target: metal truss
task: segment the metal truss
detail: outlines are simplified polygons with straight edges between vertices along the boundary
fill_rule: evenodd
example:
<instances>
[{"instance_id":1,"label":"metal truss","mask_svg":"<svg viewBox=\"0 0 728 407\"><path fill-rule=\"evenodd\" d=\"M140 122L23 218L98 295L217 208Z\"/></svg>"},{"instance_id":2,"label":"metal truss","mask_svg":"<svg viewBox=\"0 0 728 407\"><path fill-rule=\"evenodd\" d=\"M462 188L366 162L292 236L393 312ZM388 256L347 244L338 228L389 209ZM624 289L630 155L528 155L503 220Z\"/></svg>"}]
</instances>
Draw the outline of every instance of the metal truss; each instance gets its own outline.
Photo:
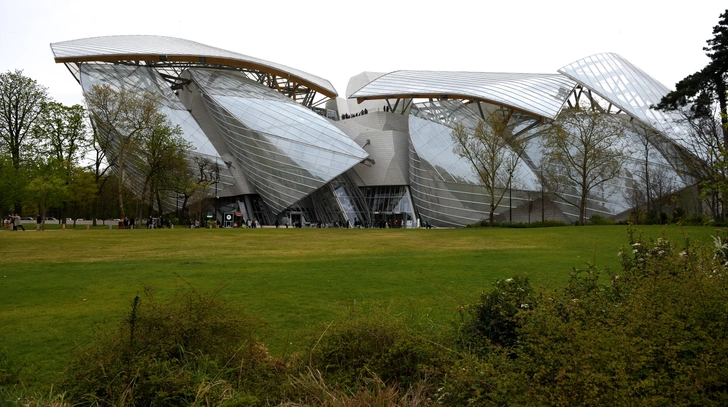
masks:
<instances>
[{"instance_id":1,"label":"metal truss","mask_svg":"<svg viewBox=\"0 0 728 407\"><path fill-rule=\"evenodd\" d=\"M143 66L150 67L156 70L161 77L168 83L173 90L180 89L191 81L182 77L182 73L187 69L198 68L225 70L230 70L242 73L249 79L261 84L282 94L302 105L312 109L326 103L331 98L304 85L293 78L253 69L236 67L218 64L209 64L205 62L196 63L190 62L131 60L124 60L112 62L117 65ZM80 62L66 62L66 66L80 84Z\"/></svg>"},{"instance_id":2,"label":"metal truss","mask_svg":"<svg viewBox=\"0 0 728 407\"><path fill-rule=\"evenodd\" d=\"M624 113L621 108L614 105L591 90L580 85L573 88L568 97L566 103L570 108L583 107L587 107L600 112L610 114L619 114Z\"/></svg>"}]
</instances>

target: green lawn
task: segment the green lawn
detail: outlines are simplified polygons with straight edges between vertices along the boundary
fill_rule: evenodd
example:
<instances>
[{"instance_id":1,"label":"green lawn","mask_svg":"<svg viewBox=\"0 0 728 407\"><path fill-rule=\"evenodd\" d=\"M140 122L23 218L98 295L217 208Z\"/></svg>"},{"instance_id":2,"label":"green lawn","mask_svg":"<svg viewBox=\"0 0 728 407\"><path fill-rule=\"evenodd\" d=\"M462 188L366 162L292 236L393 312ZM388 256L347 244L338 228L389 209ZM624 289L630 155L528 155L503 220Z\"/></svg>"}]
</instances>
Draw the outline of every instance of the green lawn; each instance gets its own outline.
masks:
<instances>
[{"instance_id":1,"label":"green lawn","mask_svg":"<svg viewBox=\"0 0 728 407\"><path fill-rule=\"evenodd\" d=\"M3 255L0 276L0 349L5 348L12 359L24 365L28 377L43 377L43 381L54 380L75 343L86 344L94 328L113 326L124 316L134 295L144 296L145 287L152 288L156 298L170 297L178 288L190 286L201 291L219 290L217 296L268 322L261 338L277 356L304 348L309 337L354 309L385 307L411 318L446 325L452 320L455 307L469 303L495 279L525 272L536 285L555 286L565 282L572 267L582 267L589 261L618 270L618 248L628 240L625 225L535 229L496 228L435 230L258 229L92 230L50 230L43 232L0 232L0 251ZM664 230L669 237L680 240L685 232L697 240L706 240L714 228L669 226ZM645 235L659 237L663 227L644 227Z\"/></svg>"}]
</instances>

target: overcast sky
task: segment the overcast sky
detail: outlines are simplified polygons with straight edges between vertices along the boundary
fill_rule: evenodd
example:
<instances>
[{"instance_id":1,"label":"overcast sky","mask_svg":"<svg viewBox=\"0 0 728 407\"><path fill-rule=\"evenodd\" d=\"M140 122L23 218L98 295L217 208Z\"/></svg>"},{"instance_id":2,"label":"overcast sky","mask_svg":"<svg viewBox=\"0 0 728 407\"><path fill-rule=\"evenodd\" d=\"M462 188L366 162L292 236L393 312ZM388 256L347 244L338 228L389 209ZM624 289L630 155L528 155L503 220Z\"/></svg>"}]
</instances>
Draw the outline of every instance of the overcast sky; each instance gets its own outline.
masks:
<instances>
[{"instance_id":1,"label":"overcast sky","mask_svg":"<svg viewBox=\"0 0 728 407\"><path fill-rule=\"evenodd\" d=\"M725 0L695 0L688 2L625 0L599 1L465 1L457 0L435 1L366 0L362 1L300 0L218 2L177 0L168 2L128 0L124 1L80 0L0 0L0 72L18 69L48 88L50 96L66 104L82 103L81 89L64 66L54 62L49 43L97 36L142 34L178 37L290 66L328 79L343 97L349 78L364 71L427 70L555 73L561 67L583 57L602 52L616 52L672 89L677 81L705 66L708 60L702 50L721 14L728 6Z\"/></svg>"}]
</instances>

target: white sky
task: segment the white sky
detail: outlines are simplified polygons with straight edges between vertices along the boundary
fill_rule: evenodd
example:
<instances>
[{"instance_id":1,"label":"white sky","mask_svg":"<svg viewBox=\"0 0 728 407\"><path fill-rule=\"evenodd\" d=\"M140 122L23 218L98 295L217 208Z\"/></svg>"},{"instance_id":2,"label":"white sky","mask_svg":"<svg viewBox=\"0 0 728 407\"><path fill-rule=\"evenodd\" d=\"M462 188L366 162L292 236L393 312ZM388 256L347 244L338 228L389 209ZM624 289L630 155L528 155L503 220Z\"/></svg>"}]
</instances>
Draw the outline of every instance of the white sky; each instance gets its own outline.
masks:
<instances>
[{"instance_id":1,"label":"white sky","mask_svg":"<svg viewBox=\"0 0 728 407\"><path fill-rule=\"evenodd\" d=\"M413 1L390 0L336 1L332 0L224 1L179 0L167 2L130 0L119 1L89 0L0 0L0 72L18 69L48 88L51 97L66 104L82 103L81 90L65 66L54 62L49 43L97 36L142 34L178 37L290 66L328 79L343 97L349 78L364 71L429 70L556 73L559 68L583 57L602 52L616 52L670 88L679 80L705 66L708 60L702 50L728 3L714 0L678 2L632 0L592 1L543 0L491 1L477 0Z\"/></svg>"}]
</instances>

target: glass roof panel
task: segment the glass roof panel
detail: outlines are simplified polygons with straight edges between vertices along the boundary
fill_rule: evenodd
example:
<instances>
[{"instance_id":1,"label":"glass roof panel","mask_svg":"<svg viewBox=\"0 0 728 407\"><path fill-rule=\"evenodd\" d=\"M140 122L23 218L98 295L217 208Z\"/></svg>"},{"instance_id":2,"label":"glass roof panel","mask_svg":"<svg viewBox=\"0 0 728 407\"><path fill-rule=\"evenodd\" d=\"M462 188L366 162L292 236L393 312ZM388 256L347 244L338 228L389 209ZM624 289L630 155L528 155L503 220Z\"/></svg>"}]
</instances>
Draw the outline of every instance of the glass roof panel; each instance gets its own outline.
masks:
<instances>
[{"instance_id":1,"label":"glass roof panel","mask_svg":"<svg viewBox=\"0 0 728 407\"><path fill-rule=\"evenodd\" d=\"M596 93L643 123L668 136L683 146L687 146L686 137L689 132L677 123L681 119L677 113L663 112L652 109L650 106L658 104L663 96L671 90L622 57L613 53L604 53L590 56L574 62L561 68L559 72Z\"/></svg>"},{"instance_id":2,"label":"glass roof panel","mask_svg":"<svg viewBox=\"0 0 728 407\"><path fill-rule=\"evenodd\" d=\"M440 95L454 97L474 98L486 100L525 111L540 117L554 118L560 111L575 83L562 75L554 74L500 73L422 71L397 71L379 77L350 96L350 98L385 97L391 95L407 95L413 97L420 95Z\"/></svg>"},{"instance_id":3,"label":"glass roof panel","mask_svg":"<svg viewBox=\"0 0 728 407\"><path fill-rule=\"evenodd\" d=\"M108 36L88 38L52 43L51 48L56 59L87 59L93 57L106 57L116 55L157 55L166 57L175 56L187 56L195 58L218 58L252 64L291 74L311 83L336 95L336 91L329 81L314 75L280 64L188 40L171 37L143 35L123 35L121 36Z\"/></svg>"}]
</instances>

